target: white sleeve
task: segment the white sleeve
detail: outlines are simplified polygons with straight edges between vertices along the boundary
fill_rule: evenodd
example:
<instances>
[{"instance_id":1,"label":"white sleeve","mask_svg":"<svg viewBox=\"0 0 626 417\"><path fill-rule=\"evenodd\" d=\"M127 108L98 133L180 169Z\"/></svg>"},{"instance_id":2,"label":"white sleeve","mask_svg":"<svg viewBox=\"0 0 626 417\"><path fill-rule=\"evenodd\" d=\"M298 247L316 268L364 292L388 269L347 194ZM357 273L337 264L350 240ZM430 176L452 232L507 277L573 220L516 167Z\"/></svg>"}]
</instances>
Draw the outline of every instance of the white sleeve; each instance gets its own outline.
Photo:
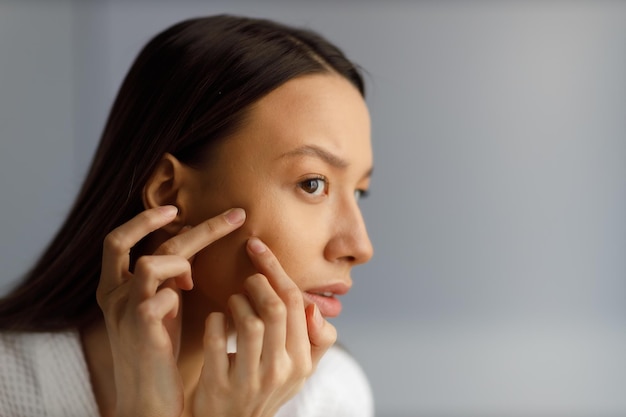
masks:
<instances>
[{"instance_id":1,"label":"white sleeve","mask_svg":"<svg viewBox=\"0 0 626 417\"><path fill-rule=\"evenodd\" d=\"M372 417L374 412L372 392L367 378L358 363L344 349L333 346L320 361L314 374L309 378L300 392L280 409L275 417Z\"/></svg>"},{"instance_id":2,"label":"white sleeve","mask_svg":"<svg viewBox=\"0 0 626 417\"><path fill-rule=\"evenodd\" d=\"M46 412L41 400L41 390L37 380L37 367L33 352L35 344L24 343L24 338L21 333L1 331L0 336L0 416L22 416L26 417L45 416Z\"/></svg>"},{"instance_id":3,"label":"white sleeve","mask_svg":"<svg viewBox=\"0 0 626 417\"><path fill-rule=\"evenodd\" d=\"M0 416L39 417L47 416L80 417L98 416L99 412L91 387L88 371L84 359L78 331L46 333L12 332L0 332Z\"/></svg>"}]
</instances>

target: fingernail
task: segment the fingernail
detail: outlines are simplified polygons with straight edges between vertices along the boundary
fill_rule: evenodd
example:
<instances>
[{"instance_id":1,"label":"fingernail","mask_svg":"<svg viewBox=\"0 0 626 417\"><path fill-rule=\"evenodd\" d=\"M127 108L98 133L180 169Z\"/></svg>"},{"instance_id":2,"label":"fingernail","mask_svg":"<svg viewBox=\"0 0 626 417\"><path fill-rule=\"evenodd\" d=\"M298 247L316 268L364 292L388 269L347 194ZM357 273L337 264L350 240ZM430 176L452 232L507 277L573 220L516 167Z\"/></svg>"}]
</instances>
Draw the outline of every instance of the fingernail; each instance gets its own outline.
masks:
<instances>
[{"instance_id":1,"label":"fingernail","mask_svg":"<svg viewBox=\"0 0 626 417\"><path fill-rule=\"evenodd\" d=\"M241 223L245 220L246 216L246 214L244 210L240 208L236 208L229 210L225 215L227 222L233 225L236 225Z\"/></svg>"},{"instance_id":2,"label":"fingernail","mask_svg":"<svg viewBox=\"0 0 626 417\"><path fill-rule=\"evenodd\" d=\"M171 205L168 205L164 206L158 207L158 210L166 217L171 217L175 216L178 212L178 208L175 206Z\"/></svg>"},{"instance_id":3,"label":"fingernail","mask_svg":"<svg viewBox=\"0 0 626 417\"><path fill-rule=\"evenodd\" d=\"M321 326L323 322L323 318L319 309L315 303L314 305L314 319L317 325Z\"/></svg>"},{"instance_id":4,"label":"fingernail","mask_svg":"<svg viewBox=\"0 0 626 417\"><path fill-rule=\"evenodd\" d=\"M251 251L256 254L260 254L266 251L267 248L265 244L259 239L255 237L251 237L248 241L248 245L249 245Z\"/></svg>"}]
</instances>

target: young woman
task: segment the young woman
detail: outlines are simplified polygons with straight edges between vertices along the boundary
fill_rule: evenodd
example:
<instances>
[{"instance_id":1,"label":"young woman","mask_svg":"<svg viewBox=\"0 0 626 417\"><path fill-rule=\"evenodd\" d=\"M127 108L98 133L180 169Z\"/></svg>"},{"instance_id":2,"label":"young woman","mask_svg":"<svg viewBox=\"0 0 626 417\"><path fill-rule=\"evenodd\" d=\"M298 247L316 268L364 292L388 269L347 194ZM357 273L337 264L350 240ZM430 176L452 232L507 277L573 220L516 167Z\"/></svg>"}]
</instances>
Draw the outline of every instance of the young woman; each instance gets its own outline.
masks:
<instances>
[{"instance_id":1,"label":"young woman","mask_svg":"<svg viewBox=\"0 0 626 417\"><path fill-rule=\"evenodd\" d=\"M342 350L333 346L337 332L325 318L340 314L340 297L351 289L351 267L369 261L372 251L357 201L367 191L372 170L370 124L362 78L342 52L315 33L260 20L223 15L181 22L159 34L146 45L131 68L116 99L90 171L77 200L60 231L24 281L0 303L0 416L365 416L373 414L369 387L358 365Z\"/></svg>"}]
</instances>

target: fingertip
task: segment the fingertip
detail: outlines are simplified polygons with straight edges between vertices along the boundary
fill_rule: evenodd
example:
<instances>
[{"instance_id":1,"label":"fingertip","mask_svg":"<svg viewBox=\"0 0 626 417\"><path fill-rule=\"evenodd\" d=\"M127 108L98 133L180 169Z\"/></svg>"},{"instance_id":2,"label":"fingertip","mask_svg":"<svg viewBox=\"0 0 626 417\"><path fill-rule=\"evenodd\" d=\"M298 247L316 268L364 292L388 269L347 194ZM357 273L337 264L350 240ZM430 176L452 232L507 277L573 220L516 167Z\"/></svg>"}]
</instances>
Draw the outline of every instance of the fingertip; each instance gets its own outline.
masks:
<instances>
[{"instance_id":1,"label":"fingertip","mask_svg":"<svg viewBox=\"0 0 626 417\"><path fill-rule=\"evenodd\" d=\"M225 348L227 333L227 323L226 316L220 312L212 312L207 317L205 321L205 325L204 344L207 349L214 350L220 350Z\"/></svg>"},{"instance_id":2,"label":"fingertip","mask_svg":"<svg viewBox=\"0 0 626 417\"><path fill-rule=\"evenodd\" d=\"M324 319L322 316L320 311L316 304L313 304L313 318L316 325L320 327L323 325Z\"/></svg>"},{"instance_id":3,"label":"fingertip","mask_svg":"<svg viewBox=\"0 0 626 417\"><path fill-rule=\"evenodd\" d=\"M335 327L322 316L318 307L314 304L311 304L306 307L305 311L307 319L307 325L309 333L309 338L312 346L318 349L326 349L334 344L337 337L337 333Z\"/></svg>"},{"instance_id":4,"label":"fingertip","mask_svg":"<svg viewBox=\"0 0 626 417\"><path fill-rule=\"evenodd\" d=\"M173 217L178 214L178 209L176 206L172 205L167 205L163 206L157 207L157 210L165 217Z\"/></svg>"},{"instance_id":5,"label":"fingertip","mask_svg":"<svg viewBox=\"0 0 626 417\"><path fill-rule=\"evenodd\" d=\"M208 330L208 328L213 328L215 325L217 329L221 329L219 325L223 325L226 322L224 313L220 312L211 312L207 317L205 321L205 326Z\"/></svg>"},{"instance_id":6,"label":"fingertip","mask_svg":"<svg viewBox=\"0 0 626 417\"><path fill-rule=\"evenodd\" d=\"M247 244L248 249L254 254L261 254L267 251L267 247L258 237L254 236L253 236L248 239Z\"/></svg>"},{"instance_id":7,"label":"fingertip","mask_svg":"<svg viewBox=\"0 0 626 417\"><path fill-rule=\"evenodd\" d=\"M224 216L228 223L232 225L238 225L243 224L246 218L246 213L244 209L240 208L232 208L225 213Z\"/></svg>"},{"instance_id":8,"label":"fingertip","mask_svg":"<svg viewBox=\"0 0 626 417\"><path fill-rule=\"evenodd\" d=\"M315 323L315 316L317 307L314 303L310 303L312 304L308 304L305 308L305 310L307 321L308 321L312 323Z\"/></svg>"},{"instance_id":9,"label":"fingertip","mask_svg":"<svg viewBox=\"0 0 626 417\"><path fill-rule=\"evenodd\" d=\"M308 328L310 336L315 335L323 325L323 319L316 304L312 303L305 307L305 313L307 321Z\"/></svg>"},{"instance_id":10,"label":"fingertip","mask_svg":"<svg viewBox=\"0 0 626 417\"><path fill-rule=\"evenodd\" d=\"M176 283L177 285L180 289L188 291L193 289L194 285L193 279L190 274L179 278Z\"/></svg>"}]
</instances>

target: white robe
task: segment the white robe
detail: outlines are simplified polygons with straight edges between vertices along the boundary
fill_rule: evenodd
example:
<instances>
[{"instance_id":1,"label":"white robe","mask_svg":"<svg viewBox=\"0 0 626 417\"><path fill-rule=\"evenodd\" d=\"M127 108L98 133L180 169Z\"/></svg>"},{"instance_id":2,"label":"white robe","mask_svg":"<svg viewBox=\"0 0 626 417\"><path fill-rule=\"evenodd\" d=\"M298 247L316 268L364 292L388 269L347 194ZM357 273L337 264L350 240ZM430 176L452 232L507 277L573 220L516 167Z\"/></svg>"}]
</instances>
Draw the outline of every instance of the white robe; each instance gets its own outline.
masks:
<instances>
[{"instance_id":1,"label":"white robe","mask_svg":"<svg viewBox=\"0 0 626 417\"><path fill-rule=\"evenodd\" d=\"M93 393L78 331L52 333L0 332L0 417L99 417L99 412ZM300 392L280 409L276 417L371 417L373 413L373 403L370 386L361 368L347 352L337 347L332 347L319 362L316 372L309 378Z\"/></svg>"}]
</instances>

